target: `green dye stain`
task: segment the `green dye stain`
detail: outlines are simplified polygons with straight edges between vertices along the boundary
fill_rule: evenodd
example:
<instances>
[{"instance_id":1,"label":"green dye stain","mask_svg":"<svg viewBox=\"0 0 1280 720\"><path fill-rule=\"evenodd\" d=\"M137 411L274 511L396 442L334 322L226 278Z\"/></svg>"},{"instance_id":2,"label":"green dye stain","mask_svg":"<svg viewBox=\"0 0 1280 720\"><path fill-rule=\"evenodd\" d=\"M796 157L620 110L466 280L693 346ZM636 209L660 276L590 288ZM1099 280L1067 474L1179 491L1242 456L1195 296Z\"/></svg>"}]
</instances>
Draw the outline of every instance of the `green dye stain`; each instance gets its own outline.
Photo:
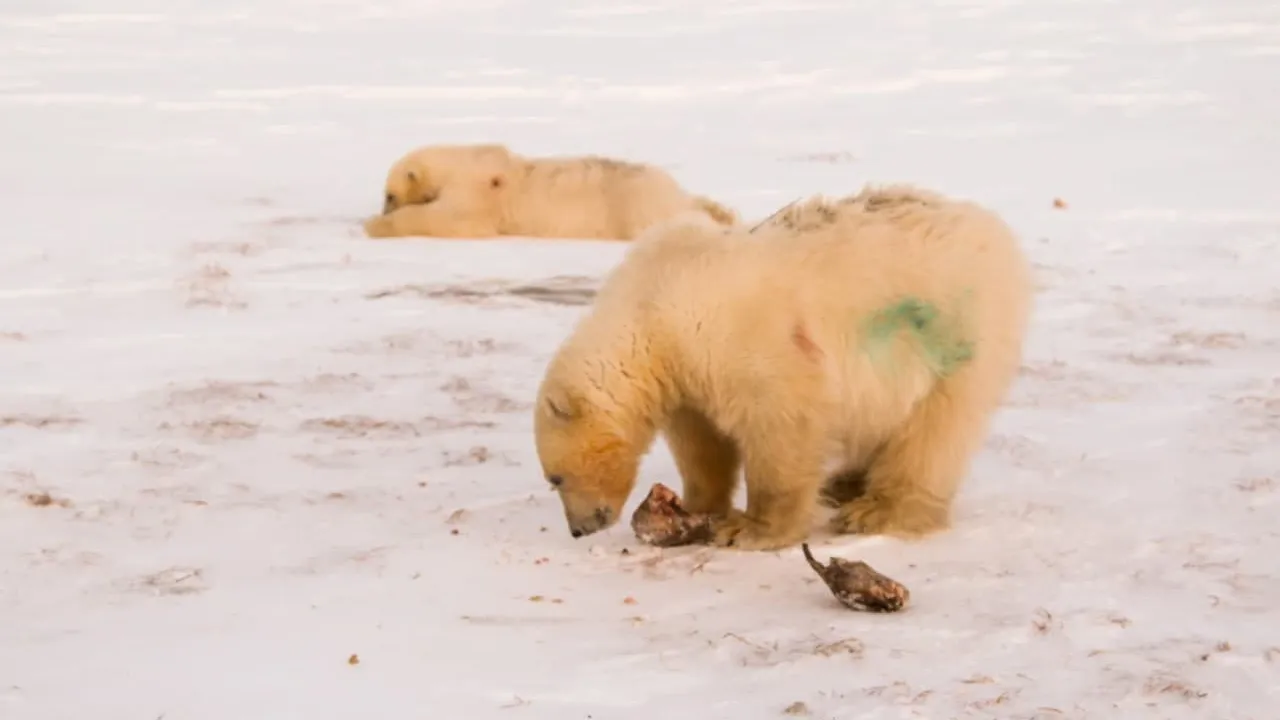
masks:
<instances>
[{"instance_id":1,"label":"green dye stain","mask_svg":"<svg viewBox=\"0 0 1280 720\"><path fill-rule=\"evenodd\" d=\"M866 322L864 333L865 348L873 357L882 356L892 340L905 330L914 341L921 356L938 376L947 377L973 358L973 347L933 304L916 298L906 298L875 312Z\"/></svg>"}]
</instances>

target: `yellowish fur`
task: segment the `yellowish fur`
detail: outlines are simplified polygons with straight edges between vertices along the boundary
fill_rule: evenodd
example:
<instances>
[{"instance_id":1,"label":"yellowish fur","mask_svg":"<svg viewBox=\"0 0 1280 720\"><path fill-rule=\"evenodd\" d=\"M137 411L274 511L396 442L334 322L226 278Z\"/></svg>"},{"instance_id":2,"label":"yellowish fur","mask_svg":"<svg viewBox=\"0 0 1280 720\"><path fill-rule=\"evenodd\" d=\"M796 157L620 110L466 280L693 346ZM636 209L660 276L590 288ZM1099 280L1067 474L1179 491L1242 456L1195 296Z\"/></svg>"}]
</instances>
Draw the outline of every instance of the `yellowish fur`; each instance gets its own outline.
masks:
<instances>
[{"instance_id":1,"label":"yellowish fur","mask_svg":"<svg viewBox=\"0 0 1280 720\"><path fill-rule=\"evenodd\" d=\"M374 238L425 236L451 238L478 238L504 236L630 240L654 223L688 212L703 214L726 226L737 223L736 212L707 198L687 193L668 172L650 165L598 157L524 158L502 145L443 145L418 148L394 162L386 177L383 213L365 220L365 233Z\"/></svg>"},{"instance_id":2,"label":"yellowish fur","mask_svg":"<svg viewBox=\"0 0 1280 720\"><path fill-rule=\"evenodd\" d=\"M636 241L603 286L592 308L553 356L539 389L534 418L536 446L545 476L558 488L570 530L579 537L615 524L635 484L640 459L663 433L681 474L689 510L717 514L716 544L746 549L777 549L805 540L823 493L839 506L832 521L835 531L917 537L949 526L952 501L1017 371L1032 304L1030 269L1016 237L1000 218L980 206L909 187L892 185L836 200L817 198L791 205L754 228L723 228L703 218L680 218L657 225ZM739 470L745 471L746 510L730 508Z\"/></svg>"}]
</instances>

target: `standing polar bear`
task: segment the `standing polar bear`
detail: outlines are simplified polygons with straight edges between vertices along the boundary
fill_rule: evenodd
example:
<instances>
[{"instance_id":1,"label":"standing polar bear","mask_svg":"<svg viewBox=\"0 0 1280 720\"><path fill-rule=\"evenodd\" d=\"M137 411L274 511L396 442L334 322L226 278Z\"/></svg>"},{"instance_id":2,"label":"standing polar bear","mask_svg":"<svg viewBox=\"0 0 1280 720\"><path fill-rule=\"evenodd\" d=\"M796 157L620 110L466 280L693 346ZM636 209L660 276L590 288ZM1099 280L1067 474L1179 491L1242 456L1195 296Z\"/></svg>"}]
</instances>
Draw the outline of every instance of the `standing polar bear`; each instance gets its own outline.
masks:
<instances>
[{"instance_id":1,"label":"standing polar bear","mask_svg":"<svg viewBox=\"0 0 1280 720\"><path fill-rule=\"evenodd\" d=\"M386 177L383 213L364 221L365 233L374 238L417 236L468 238L507 236L631 240L650 225L685 212L703 213L722 225L736 224L737 213L707 198L688 193L667 172L650 165L598 157L524 158L502 145L431 145L411 151L393 164Z\"/></svg>"},{"instance_id":2,"label":"standing polar bear","mask_svg":"<svg viewBox=\"0 0 1280 720\"><path fill-rule=\"evenodd\" d=\"M536 449L547 481L558 491L572 536L582 537L614 525L635 485L639 463L659 432L664 434L682 478L687 509L715 515L715 545L745 549L779 549L805 540L819 505L835 506L834 531L916 537L948 527L952 501L1018 369L1032 305L1031 271L1016 237L1001 219L982 207L907 186L888 186L833 201L817 198L785 208L752 230L722 227L695 217L660 223L638 239L604 284L592 308L555 353L539 388L534 414ZM739 469L745 470L746 511L731 508Z\"/></svg>"}]
</instances>

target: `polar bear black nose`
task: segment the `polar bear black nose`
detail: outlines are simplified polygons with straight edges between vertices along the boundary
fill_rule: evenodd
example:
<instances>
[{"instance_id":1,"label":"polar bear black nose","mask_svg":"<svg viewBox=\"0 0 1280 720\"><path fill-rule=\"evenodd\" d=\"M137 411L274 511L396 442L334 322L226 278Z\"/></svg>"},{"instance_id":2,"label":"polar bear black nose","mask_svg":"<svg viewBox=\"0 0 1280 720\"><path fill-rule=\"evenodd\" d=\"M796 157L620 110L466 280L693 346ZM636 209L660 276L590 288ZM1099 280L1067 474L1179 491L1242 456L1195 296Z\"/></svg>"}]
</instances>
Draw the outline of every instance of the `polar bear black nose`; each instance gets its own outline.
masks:
<instances>
[{"instance_id":1,"label":"polar bear black nose","mask_svg":"<svg viewBox=\"0 0 1280 720\"><path fill-rule=\"evenodd\" d=\"M587 515L574 515L569 518L569 527L571 535L575 539L594 534L608 527L614 516L613 511L608 508L601 507L593 510Z\"/></svg>"}]
</instances>

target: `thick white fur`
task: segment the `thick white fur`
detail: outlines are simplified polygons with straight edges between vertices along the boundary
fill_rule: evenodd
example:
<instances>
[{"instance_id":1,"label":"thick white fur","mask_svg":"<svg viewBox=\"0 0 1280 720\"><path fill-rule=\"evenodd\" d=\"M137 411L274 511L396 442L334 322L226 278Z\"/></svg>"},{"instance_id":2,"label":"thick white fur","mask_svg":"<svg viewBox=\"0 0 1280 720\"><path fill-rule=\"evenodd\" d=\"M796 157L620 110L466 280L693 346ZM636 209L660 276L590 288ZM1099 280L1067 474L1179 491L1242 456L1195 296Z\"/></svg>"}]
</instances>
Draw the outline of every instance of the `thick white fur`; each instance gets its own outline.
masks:
<instances>
[{"instance_id":1,"label":"thick white fur","mask_svg":"<svg viewBox=\"0 0 1280 720\"><path fill-rule=\"evenodd\" d=\"M841 502L833 521L836 531L917 536L949 526L952 501L1018 368L1032 303L1031 273L1017 239L998 216L979 206L911 187L891 186L836 200L814 199L788 207L754 229L726 228L699 217L659 223L637 240L603 287L592 309L563 344L547 368L534 417L538 453L546 475L556 480L571 529L585 535L613 524L634 486L636 467L659 431L665 434L683 478L685 500L691 510L719 515L718 544L750 549L773 549L804 540L833 462L855 487ZM882 327L873 321L909 306L937 309L934 319ZM729 507L739 469L745 470L748 501L744 512Z\"/></svg>"}]
</instances>

